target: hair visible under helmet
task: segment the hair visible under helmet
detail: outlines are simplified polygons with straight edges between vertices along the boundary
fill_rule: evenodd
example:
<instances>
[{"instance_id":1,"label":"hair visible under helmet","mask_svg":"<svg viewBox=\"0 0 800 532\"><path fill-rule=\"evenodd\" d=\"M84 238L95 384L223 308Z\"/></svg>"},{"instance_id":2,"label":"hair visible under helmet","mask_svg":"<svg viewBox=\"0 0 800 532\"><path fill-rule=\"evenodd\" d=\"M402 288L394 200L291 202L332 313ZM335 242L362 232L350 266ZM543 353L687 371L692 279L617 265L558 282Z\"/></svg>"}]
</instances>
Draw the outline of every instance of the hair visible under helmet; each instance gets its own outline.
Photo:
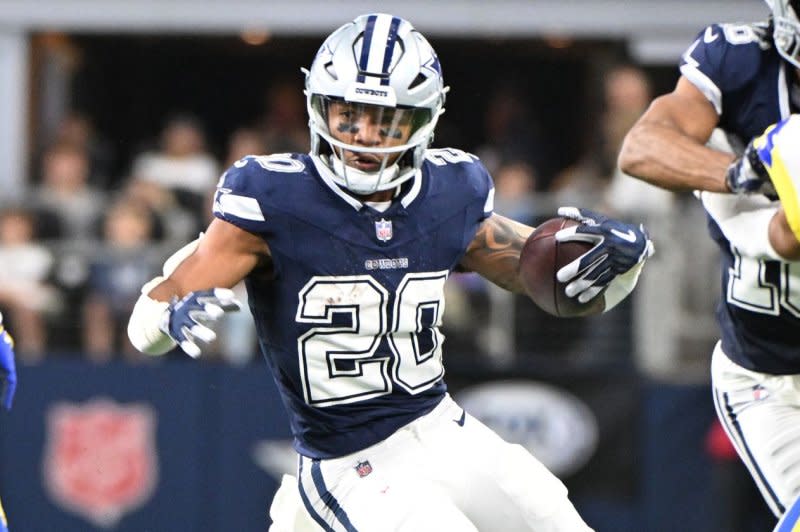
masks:
<instances>
[{"instance_id":1,"label":"hair visible under helmet","mask_svg":"<svg viewBox=\"0 0 800 532\"><path fill-rule=\"evenodd\" d=\"M361 16L337 29L325 40L306 74L305 89L311 134L311 154L317 156L331 170L336 183L354 193L363 195L394 188L414 176L423 163L425 150L431 143L438 118L444 111L445 91L439 60L427 40L406 20L387 14L370 14ZM412 125L410 137L404 144L394 146L368 147L348 144L336 139L330 132L327 111L332 100L356 104ZM346 166L338 157L342 150L383 155L382 163L376 172L367 172ZM398 152L401 156L390 165L389 160Z\"/></svg>"},{"instance_id":2,"label":"hair visible under helmet","mask_svg":"<svg viewBox=\"0 0 800 532\"><path fill-rule=\"evenodd\" d=\"M782 57L797 68L800 68L800 20L797 15L800 15L800 0L765 0L770 9L772 14L773 32L773 40L776 48Z\"/></svg>"}]
</instances>

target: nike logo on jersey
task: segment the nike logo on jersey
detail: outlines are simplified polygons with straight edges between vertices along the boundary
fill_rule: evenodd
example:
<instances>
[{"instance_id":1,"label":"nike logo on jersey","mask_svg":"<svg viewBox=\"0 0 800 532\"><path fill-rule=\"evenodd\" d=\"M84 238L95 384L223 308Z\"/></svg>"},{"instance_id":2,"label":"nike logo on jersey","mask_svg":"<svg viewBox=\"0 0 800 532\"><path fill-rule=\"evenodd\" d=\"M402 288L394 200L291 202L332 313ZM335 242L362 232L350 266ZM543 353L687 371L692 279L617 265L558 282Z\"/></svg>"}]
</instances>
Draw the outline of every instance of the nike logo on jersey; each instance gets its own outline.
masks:
<instances>
[{"instance_id":1,"label":"nike logo on jersey","mask_svg":"<svg viewBox=\"0 0 800 532\"><path fill-rule=\"evenodd\" d=\"M611 233L620 238L628 242L632 243L636 242L637 238L634 232L630 228L624 233L615 229L611 229Z\"/></svg>"},{"instance_id":2,"label":"nike logo on jersey","mask_svg":"<svg viewBox=\"0 0 800 532\"><path fill-rule=\"evenodd\" d=\"M715 33L711 27L707 27L705 31L703 39L705 43L710 43L716 40L719 36L719 34Z\"/></svg>"},{"instance_id":3,"label":"nike logo on jersey","mask_svg":"<svg viewBox=\"0 0 800 532\"><path fill-rule=\"evenodd\" d=\"M466 414L465 410L462 409L462 414L460 418L456 420L457 419L451 420L460 426L464 427L465 422Z\"/></svg>"}]
</instances>

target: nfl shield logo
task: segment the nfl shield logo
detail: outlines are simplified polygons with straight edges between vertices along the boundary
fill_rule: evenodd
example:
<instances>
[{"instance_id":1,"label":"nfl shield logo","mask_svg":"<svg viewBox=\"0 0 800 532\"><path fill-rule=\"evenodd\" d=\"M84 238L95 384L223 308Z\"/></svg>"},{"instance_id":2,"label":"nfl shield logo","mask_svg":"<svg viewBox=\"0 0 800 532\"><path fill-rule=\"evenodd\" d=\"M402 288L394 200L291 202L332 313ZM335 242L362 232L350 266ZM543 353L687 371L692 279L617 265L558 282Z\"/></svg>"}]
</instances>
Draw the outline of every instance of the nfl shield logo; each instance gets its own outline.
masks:
<instances>
[{"instance_id":1,"label":"nfl shield logo","mask_svg":"<svg viewBox=\"0 0 800 532\"><path fill-rule=\"evenodd\" d=\"M375 222L375 228L376 236L380 241L385 242L393 238L393 231L392 224L391 220L382 219Z\"/></svg>"},{"instance_id":2,"label":"nfl shield logo","mask_svg":"<svg viewBox=\"0 0 800 532\"><path fill-rule=\"evenodd\" d=\"M155 441L155 415L151 407L145 404L122 405L107 399L94 399L84 404L60 403L51 407L48 413L44 476L45 484L51 498L60 506L81 516L98 527L111 528L126 514L144 505L154 493L157 480L157 461Z\"/></svg>"},{"instance_id":3,"label":"nfl shield logo","mask_svg":"<svg viewBox=\"0 0 800 532\"><path fill-rule=\"evenodd\" d=\"M361 478L365 477L372 472L372 467L368 460L363 462L358 462L355 468L356 471Z\"/></svg>"}]
</instances>

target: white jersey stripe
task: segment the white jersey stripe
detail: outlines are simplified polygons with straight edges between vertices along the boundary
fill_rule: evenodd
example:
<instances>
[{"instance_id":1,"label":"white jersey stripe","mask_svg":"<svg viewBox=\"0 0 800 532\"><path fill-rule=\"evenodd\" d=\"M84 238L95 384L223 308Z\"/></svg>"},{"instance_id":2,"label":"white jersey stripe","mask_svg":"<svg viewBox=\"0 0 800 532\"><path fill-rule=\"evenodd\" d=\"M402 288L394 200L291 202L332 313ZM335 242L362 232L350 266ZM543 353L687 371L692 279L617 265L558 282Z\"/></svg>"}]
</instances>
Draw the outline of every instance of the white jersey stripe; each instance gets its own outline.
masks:
<instances>
[{"instance_id":1,"label":"white jersey stripe","mask_svg":"<svg viewBox=\"0 0 800 532\"><path fill-rule=\"evenodd\" d=\"M214 206L214 212L232 215L242 219L256 221L266 221L258 202L255 198L227 193L220 193Z\"/></svg>"}]
</instances>

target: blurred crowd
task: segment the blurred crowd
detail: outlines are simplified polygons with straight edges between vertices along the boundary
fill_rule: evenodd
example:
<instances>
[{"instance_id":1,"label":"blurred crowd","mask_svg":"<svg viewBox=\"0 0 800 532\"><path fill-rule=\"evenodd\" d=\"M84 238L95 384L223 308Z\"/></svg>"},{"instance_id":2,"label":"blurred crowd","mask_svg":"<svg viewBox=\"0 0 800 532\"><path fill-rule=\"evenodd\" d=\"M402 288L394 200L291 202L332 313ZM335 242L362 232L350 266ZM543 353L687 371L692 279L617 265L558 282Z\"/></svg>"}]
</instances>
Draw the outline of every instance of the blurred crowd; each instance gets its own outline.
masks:
<instances>
[{"instance_id":1,"label":"blurred crowd","mask_svg":"<svg viewBox=\"0 0 800 532\"><path fill-rule=\"evenodd\" d=\"M141 286L158 273L166 257L185 243L196 238L210 220L214 187L222 171L245 154L308 152L309 142L304 96L296 86L284 82L269 88L267 110L259 123L232 131L225 146L209 146L201 119L188 115L169 116L153 145L134 154L123 172L118 172L119 161L112 142L94 129L90 118L78 112L68 112L35 161L25 201L0 205L0 306L16 336L20 359L32 363L51 353L88 357L98 363L121 357L129 361L145 360L130 345L124 328ZM483 108L482 141L474 146L455 146L478 154L495 179L497 212L533 225L553 214L558 205L582 205L624 217L645 210L656 212L669 210L673 196L621 174L615 162L622 138L653 97L650 84L643 70L626 64L602 70L592 94L601 94L582 140L582 155L569 168L555 168L547 138L536 118L538 102L530 102L513 83L499 83ZM492 320L491 309L511 305L474 275L458 274L449 285L446 330L451 349L477 350L495 357L499 363L512 352L566 350L578 339L575 322L561 323L525 306L517 319L526 323L515 334L513 322ZM226 320L215 355L235 364L257 359L254 333L247 312Z\"/></svg>"},{"instance_id":2,"label":"blurred crowd","mask_svg":"<svg viewBox=\"0 0 800 532\"><path fill-rule=\"evenodd\" d=\"M124 175L113 175L117 161L112 142L95 130L90 118L76 111L66 114L53 138L36 157L31 183L23 200L12 204L0 202L0 305L16 338L21 360L34 363L47 353L85 356L98 363L120 357L130 361L144 360L130 345L125 330L129 314L143 284L159 272L165 259L184 244L198 237L211 218L211 203L215 186L223 169L247 154L309 150L303 93L282 85L269 90L269 109L262 123L234 130L222 150L224 157L213 155L220 152L208 146L203 124L197 117L183 114L167 118L157 141L133 156ZM227 321L231 337L220 344L217 350L233 361L250 359L256 350L253 332L246 327L249 317Z\"/></svg>"}]
</instances>

